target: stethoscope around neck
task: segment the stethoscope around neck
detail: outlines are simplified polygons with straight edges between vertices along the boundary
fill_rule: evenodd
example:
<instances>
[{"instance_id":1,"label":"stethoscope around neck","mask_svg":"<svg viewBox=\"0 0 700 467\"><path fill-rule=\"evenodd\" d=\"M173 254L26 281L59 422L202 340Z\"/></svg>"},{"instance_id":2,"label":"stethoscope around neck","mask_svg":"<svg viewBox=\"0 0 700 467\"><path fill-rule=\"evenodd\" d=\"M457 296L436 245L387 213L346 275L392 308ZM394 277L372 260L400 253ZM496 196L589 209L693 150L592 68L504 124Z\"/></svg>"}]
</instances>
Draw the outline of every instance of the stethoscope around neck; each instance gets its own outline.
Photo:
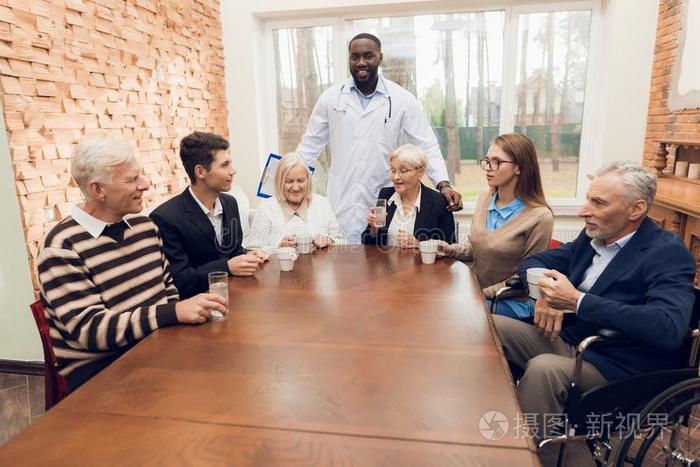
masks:
<instances>
[{"instance_id":1,"label":"stethoscope around neck","mask_svg":"<svg viewBox=\"0 0 700 467\"><path fill-rule=\"evenodd\" d=\"M340 88L335 108L335 110L345 113L346 112L345 108L341 109L340 106L340 100L342 96L346 84L344 83ZM385 125L392 116L392 101L391 96L387 94L386 97L388 100L389 105L388 108L388 113L384 120Z\"/></svg>"}]
</instances>

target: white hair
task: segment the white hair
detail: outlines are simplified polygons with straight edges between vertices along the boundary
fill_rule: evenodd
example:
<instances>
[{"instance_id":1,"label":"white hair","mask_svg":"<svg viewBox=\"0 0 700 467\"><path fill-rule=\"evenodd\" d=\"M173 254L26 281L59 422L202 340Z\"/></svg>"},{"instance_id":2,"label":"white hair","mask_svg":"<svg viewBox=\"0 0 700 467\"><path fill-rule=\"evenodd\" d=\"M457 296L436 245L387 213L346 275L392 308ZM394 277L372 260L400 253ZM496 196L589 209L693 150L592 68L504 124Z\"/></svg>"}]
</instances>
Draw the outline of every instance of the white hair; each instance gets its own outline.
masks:
<instances>
[{"instance_id":1,"label":"white hair","mask_svg":"<svg viewBox=\"0 0 700 467\"><path fill-rule=\"evenodd\" d=\"M284 189L285 185L285 181L290 171L295 167L302 167L305 171L308 181L306 189L305 198L310 199L313 193L312 175L308 166L300 155L294 151L283 156L277 168L275 179L276 198L280 201L284 201L285 199Z\"/></svg>"},{"instance_id":2,"label":"white hair","mask_svg":"<svg viewBox=\"0 0 700 467\"><path fill-rule=\"evenodd\" d=\"M404 144L390 153L388 159L390 163L394 159L396 159L400 162L406 163L411 165L415 168L423 168L427 166L427 157L425 151L421 148L412 144Z\"/></svg>"},{"instance_id":3,"label":"white hair","mask_svg":"<svg viewBox=\"0 0 700 467\"><path fill-rule=\"evenodd\" d=\"M647 205L647 214L650 210L656 194L657 182L656 176L646 171L642 166L635 162L622 160L608 163L603 166L596 172L596 176L600 176L611 173L620 175L625 185L624 195L630 205L639 200L644 200Z\"/></svg>"},{"instance_id":4,"label":"white hair","mask_svg":"<svg viewBox=\"0 0 700 467\"><path fill-rule=\"evenodd\" d=\"M105 183L111 181L113 167L120 164L131 161L135 158L135 147L126 142L112 139L89 139L81 141L75 151L71 165L71 174L86 199L90 199L89 185L93 182Z\"/></svg>"}]
</instances>

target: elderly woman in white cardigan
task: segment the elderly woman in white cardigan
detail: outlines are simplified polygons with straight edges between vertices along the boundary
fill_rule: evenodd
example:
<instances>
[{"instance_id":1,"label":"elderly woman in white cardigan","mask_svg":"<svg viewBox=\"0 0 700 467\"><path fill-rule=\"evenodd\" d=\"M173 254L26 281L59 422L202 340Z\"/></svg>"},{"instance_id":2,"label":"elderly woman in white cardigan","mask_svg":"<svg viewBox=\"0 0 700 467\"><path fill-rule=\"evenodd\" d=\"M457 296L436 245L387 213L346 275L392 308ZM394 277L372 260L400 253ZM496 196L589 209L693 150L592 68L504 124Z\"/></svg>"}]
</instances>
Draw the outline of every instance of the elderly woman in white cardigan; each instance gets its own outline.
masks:
<instances>
[{"instance_id":1,"label":"elderly woman in white cardigan","mask_svg":"<svg viewBox=\"0 0 700 467\"><path fill-rule=\"evenodd\" d=\"M291 153L282 157L275 176L275 196L262 201L255 214L248 238L245 243L247 248L258 247L270 252L279 247L295 247L299 235L311 235L316 248L324 248L336 243L342 243L344 238L334 213L327 198L313 193L311 174L308 167L297 153Z\"/></svg>"}]
</instances>

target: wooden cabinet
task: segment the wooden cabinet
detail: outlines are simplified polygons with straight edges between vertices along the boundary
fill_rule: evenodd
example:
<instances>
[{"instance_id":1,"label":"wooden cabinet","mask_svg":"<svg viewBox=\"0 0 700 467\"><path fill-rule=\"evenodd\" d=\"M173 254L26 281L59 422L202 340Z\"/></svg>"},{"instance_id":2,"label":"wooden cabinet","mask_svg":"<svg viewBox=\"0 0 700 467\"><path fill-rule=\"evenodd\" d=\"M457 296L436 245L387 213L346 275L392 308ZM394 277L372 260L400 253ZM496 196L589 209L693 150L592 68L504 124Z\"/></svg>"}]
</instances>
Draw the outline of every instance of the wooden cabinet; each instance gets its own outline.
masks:
<instances>
[{"instance_id":1,"label":"wooden cabinet","mask_svg":"<svg viewBox=\"0 0 700 467\"><path fill-rule=\"evenodd\" d=\"M671 209L654 204L649 214L649 218L655 222L659 227L672 232L679 236L682 229L683 215L680 213Z\"/></svg>"},{"instance_id":2,"label":"wooden cabinet","mask_svg":"<svg viewBox=\"0 0 700 467\"><path fill-rule=\"evenodd\" d=\"M700 217L688 217L683 234L683 241L688 247L696 262L696 272L695 281L696 285L700 286Z\"/></svg>"},{"instance_id":3,"label":"wooden cabinet","mask_svg":"<svg viewBox=\"0 0 700 467\"><path fill-rule=\"evenodd\" d=\"M656 193L656 199L648 216L662 228L672 232L680 237L688 248L695 259L695 285L700 286L700 180L694 180L669 174L678 154L679 149L686 148L692 151L700 147L700 142L659 141L660 146L654 166L657 170L658 182ZM696 155L690 154L690 161L695 160Z\"/></svg>"}]
</instances>

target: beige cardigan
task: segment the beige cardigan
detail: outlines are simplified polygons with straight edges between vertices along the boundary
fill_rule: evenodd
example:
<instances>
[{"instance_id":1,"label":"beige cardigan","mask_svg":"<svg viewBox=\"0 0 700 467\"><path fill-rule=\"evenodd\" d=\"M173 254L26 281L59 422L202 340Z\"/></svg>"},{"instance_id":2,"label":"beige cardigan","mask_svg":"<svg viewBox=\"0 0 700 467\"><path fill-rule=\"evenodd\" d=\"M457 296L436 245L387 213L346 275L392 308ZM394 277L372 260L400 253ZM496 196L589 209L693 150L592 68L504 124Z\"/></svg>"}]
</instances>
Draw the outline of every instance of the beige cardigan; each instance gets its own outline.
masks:
<instances>
[{"instance_id":1,"label":"beige cardigan","mask_svg":"<svg viewBox=\"0 0 700 467\"><path fill-rule=\"evenodd\" d=\"M528 206L514 219L491 232L487 231L486 225L489 205L493 192L489 190L481 194L477 201L468 240L465 244L457 244L453 257L466 261L473 261L473 267L480 285L486 298L492 298L496 291L505 285L505 280L516 274L518 265L524 258L548 249L553 227L553 215L551 210L544 206Z\"/></svg>"}]
</instances>

